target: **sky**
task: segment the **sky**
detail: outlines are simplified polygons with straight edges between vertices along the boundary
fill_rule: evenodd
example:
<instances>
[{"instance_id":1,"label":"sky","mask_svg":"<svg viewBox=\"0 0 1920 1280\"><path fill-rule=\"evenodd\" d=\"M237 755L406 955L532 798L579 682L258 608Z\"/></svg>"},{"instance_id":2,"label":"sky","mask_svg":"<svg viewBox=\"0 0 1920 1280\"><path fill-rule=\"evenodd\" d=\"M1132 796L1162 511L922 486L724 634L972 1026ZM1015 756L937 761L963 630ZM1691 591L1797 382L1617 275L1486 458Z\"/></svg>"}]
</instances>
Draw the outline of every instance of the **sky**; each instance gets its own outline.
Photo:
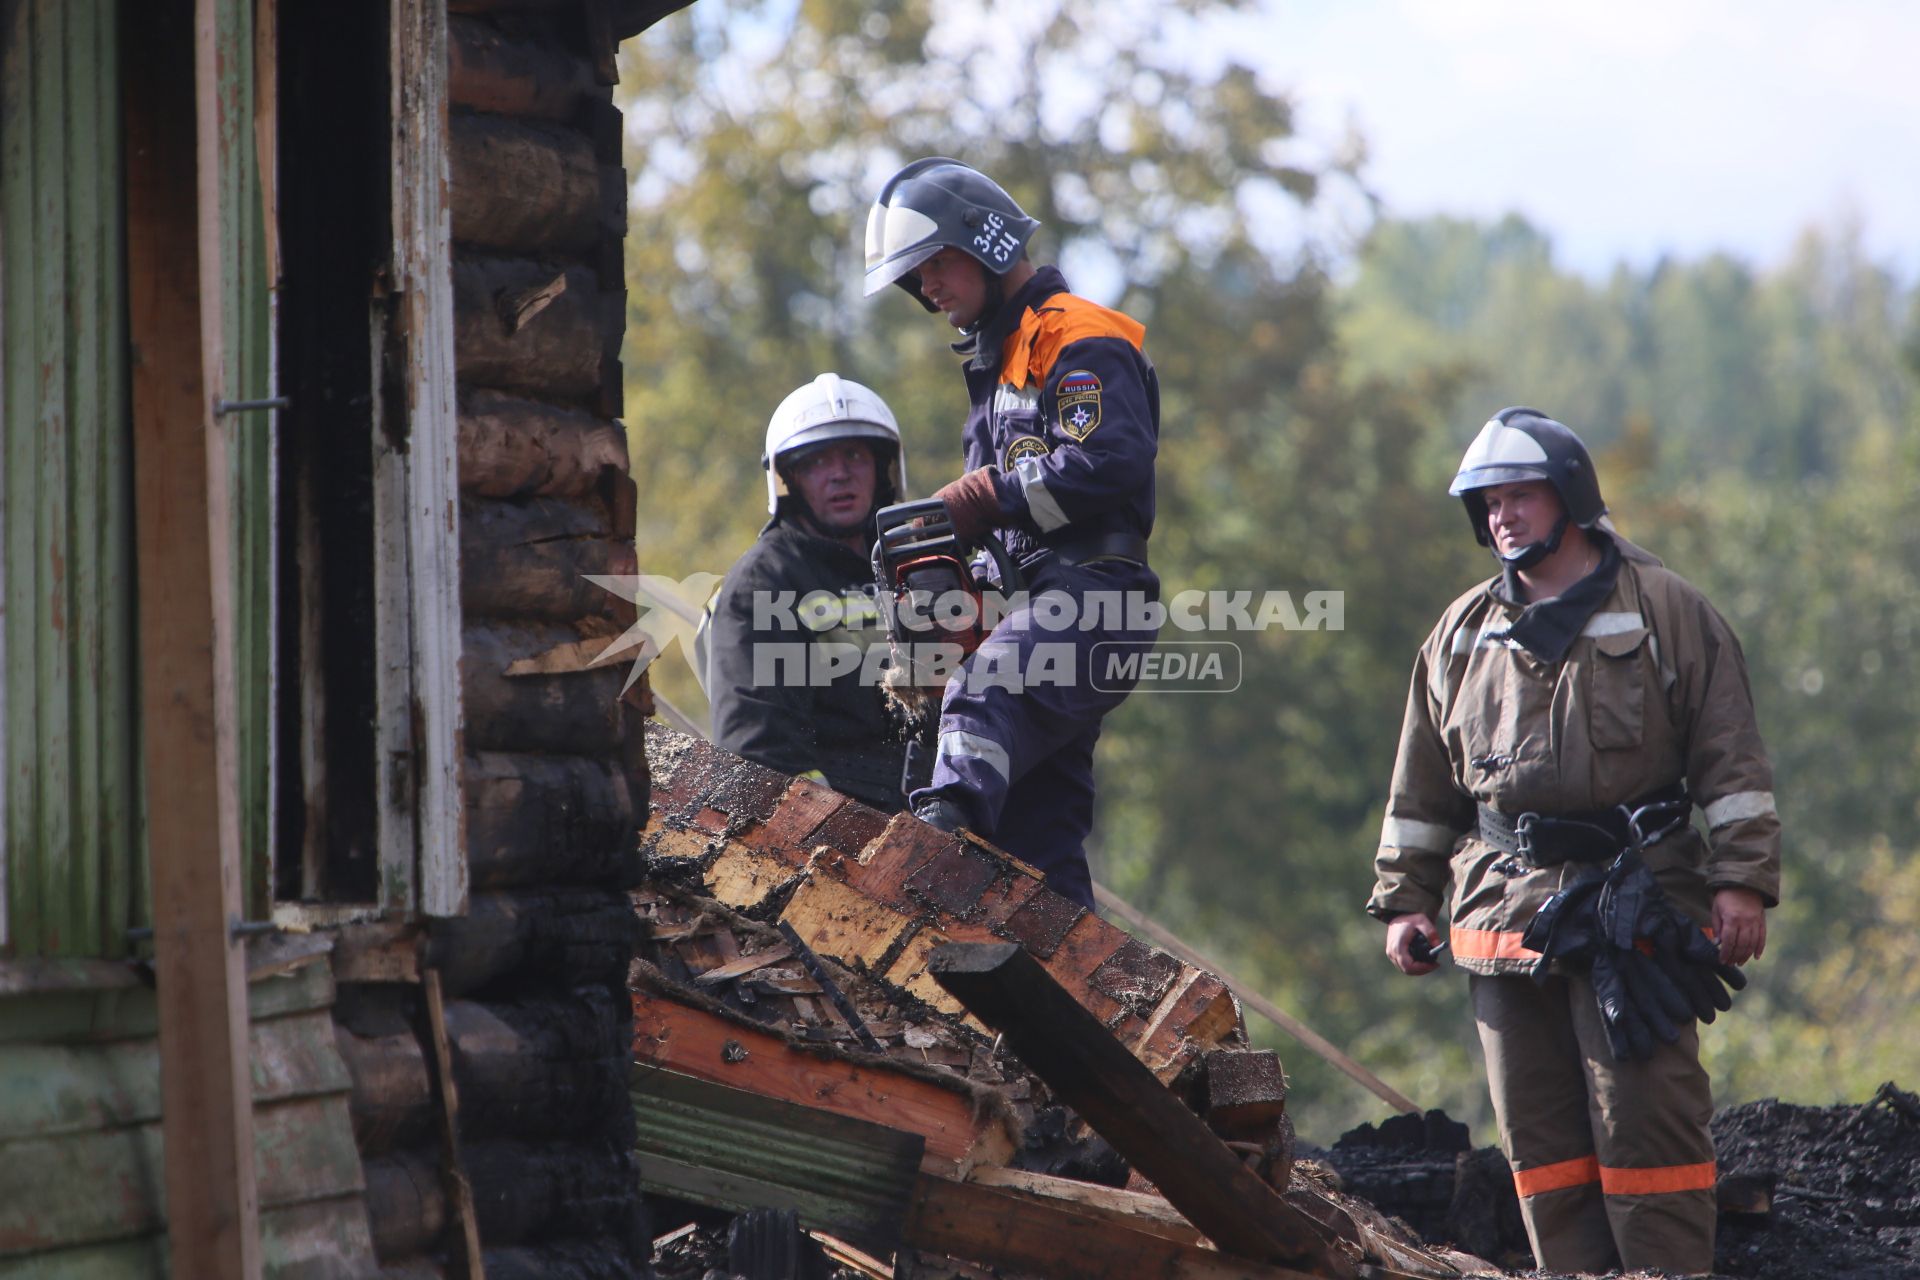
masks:
<instances>
[{"instance_id":1,"label":"sky","mask_svg":"<svg viewBox=\"0 0 1920 1280\"><path fill-rule=\"evenodd\" d=\"M1724 249L1762 266L1781 261L1804 226L1857 224L1870 257L1920 278L1920 4L1904 0L1559 0L1265 0L1239 19L1233 47L1297 97L1302 134L1332 142L1353 122L1367 142L1369 183L1393 214L1496 217L1515 210L1551 235L1561 264L1598 276L1622 258L1641 266L1667 253L1689 258Z\"/></svg>"}]
</instances>

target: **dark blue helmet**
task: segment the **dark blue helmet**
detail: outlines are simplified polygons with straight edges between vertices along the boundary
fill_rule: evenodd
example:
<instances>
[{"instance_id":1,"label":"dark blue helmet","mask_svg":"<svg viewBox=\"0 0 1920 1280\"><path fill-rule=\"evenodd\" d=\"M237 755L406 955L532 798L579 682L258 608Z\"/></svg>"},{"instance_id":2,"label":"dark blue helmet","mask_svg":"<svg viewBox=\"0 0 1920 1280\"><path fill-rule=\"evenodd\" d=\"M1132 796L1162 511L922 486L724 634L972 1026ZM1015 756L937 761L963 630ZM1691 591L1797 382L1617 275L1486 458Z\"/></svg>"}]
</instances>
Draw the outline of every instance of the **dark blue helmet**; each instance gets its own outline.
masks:
<instances>
[{"instance_id":1,"label":"dark blue helmet","mask_svg":"<svg viewBox=\"0 0 1920 1280\"><path fill-rule=\"evenodd\" d=\"M888 180L870 210L865 239L865 294L870 297L888 284L898 284L930 311L933 307L920 292L917 268L943 248L955 248L972 256L995 276L1005 276L1024 255L1028 243L1038 226L1000 186L974 168L944 157L929 157L912 162Z\"/></svg>"}]
</instances>

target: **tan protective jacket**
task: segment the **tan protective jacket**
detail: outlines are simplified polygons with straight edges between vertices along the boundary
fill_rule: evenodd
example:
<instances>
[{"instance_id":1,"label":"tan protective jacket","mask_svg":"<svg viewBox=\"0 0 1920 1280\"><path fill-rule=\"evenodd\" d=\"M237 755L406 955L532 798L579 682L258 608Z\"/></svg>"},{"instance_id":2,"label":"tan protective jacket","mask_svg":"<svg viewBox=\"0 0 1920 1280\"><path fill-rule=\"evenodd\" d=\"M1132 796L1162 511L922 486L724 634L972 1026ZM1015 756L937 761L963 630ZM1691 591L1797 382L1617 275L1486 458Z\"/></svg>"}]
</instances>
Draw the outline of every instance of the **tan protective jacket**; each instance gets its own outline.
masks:
<instances>
[{"instance_id":1,"label":"tan protective jacket","mask_svg":"<svg viewBox=\"0 0 1920 1280\"><path fill-rule=\"evenodd\" d=\"M1757 727L1743 654L1729 626L1697 589L1663 567L1634 560L1630 549L1612 590L1560 664L1544 664L1515 642L1498 637L1523 608L1495 595L1496 577L1462 596L1446 610L1416 659L1368 910L1381 920L1409 912L1437 917L1449 879L1453 885L1451 948L1462 969L1485 974L1525 972L1537 955L1519 942L1528 922L1551 895L1586 868L1575 863L1536 869L1518 863L1477 836L1476 801L1510 814L1598 810L1636 799L1683 778L1706 819L1707 841L1691 826L1646 850L1645 859L1673 900L1704 921L1713 890L1731 885L1752 888L1772 907L1779 894L1780 836L1769 765Z\"/></svg>"}]
</instances>

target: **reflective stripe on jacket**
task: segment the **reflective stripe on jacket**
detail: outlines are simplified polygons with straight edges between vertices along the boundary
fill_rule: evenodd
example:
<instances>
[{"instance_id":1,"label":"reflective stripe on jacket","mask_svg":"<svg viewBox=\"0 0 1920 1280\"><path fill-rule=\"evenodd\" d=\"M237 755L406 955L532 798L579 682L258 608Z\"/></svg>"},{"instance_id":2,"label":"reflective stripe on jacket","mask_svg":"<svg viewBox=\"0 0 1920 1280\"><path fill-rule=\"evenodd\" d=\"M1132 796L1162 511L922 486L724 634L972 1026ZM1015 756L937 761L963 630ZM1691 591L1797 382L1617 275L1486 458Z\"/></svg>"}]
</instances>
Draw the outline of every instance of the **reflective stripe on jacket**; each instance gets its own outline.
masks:
<instances>
[{"instance_id":1,"label":"reflective stripe on jacket","mask_svg":"<svg viewBox=\"0 0 1920 1280\"><path fill-rule=\"evenodd\" d=\"M1461 596L1447 609L1416 658L1368 910L1381 919L1412 912L1437 917L1450 881L1454 959L1473 973L1522 973L1536 956L1518 938L1545 900L1583 870L1576 864L1530 869L1508 858L1476 834L1476 802L1507 812L1561 813L1612 807L1684 778L1709 830L1706 839L1692 826L1648 849L1645 858L1675 902L1704 920L1713 889L1737 885L1757 890L1770 907L1778 901L1781 831L1773 800L1771 769L1756 725L1744 656L1731 629L1700 592L1670 570L1625 558L1613 590L1560 664L1545 664L1501 634L1522 608L1495 595L1496 578Z\"/></svg>"},{"instance_id":2,"label":"reflective stripe on jacket","mask_svg":"<svg viewBox=\"0 0 1920 1280\"><path fill-rule=\"evenodd\" d=\"M1154 520L1154 471L1159 429L1158 378L1143 349L1145 327L1127 316L1066 292L1066 281L1054 267L1043 267L1007 301L1005 314L980 337L991 359L970 359L964 368L971 404L963 438L966 469L993 467L1004 541L1015 558L1023 559L1042 548L1114 531L1149 536Z\"/></svg>"}]
</instances>

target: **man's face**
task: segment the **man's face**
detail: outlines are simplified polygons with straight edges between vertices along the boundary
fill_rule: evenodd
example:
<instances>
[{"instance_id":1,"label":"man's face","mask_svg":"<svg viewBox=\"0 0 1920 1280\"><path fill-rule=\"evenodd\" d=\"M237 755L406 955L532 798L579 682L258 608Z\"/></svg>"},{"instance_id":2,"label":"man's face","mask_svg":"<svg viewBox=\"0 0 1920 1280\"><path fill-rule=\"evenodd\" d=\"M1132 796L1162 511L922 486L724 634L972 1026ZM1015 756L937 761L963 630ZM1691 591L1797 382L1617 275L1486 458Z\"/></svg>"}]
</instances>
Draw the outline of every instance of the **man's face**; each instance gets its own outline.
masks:
<instances>
[{"instance_id":1,"label":"man's face","mask_svg":"<svg viewBox=\"0 0 1920 1280\"><path fill-rule=\"evenodd\" d=\"M789 484L805 505L808 517L819 533L830 538L847 538L861 533L873 508L877 480L874 448L864 440L841 440L817 446L783 468Z\"/></svg>"},{"instance_id":2,"label":"man's face","mask_svg":"<svg viewBox=\"0 0 1920 1280\"><path fill-rule=\"evenodd\" d=\"M1488 529L1496 551L1504 556L1548 537L1565 509L1556 490L1546 481L1528 480L1492 486L1479 491L1487 513Z\"/></svg>"},{"instance_id":3,"label":"man's face","mask_svg":"<svg viewBox=\"0 0 1920 1280\"><path fill-rule=\"evenodd\" d=\"M988 281L985 267L970 255L954 248L943 248L918 268L921 292L946 318L955 329L964 329L980 320L988 299Z\"/></svg>"}]
</instances>

